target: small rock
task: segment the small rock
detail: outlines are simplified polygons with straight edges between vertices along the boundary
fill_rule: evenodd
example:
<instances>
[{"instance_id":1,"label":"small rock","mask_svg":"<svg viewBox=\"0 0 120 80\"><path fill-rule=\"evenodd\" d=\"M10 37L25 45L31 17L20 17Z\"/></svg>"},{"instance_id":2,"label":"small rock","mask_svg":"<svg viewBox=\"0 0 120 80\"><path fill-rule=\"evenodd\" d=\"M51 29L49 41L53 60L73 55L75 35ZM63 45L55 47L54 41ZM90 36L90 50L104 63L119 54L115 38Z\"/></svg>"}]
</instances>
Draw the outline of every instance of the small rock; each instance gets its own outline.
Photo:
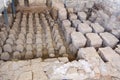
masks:
<instances>
[{"instance_id":1,"label":"small rock","mask_svg":"<svg viewBox=\"0 0 120 80\"><path fill-rule=\"evenodd\" d=\"M16 59L21 59L21 55L20 52L17 51L13 53L13 58Z\"/></svg>"},{"instance_id":2,"label":"small rock","mask_svg":"<svg viewBox=\"0 0 120 80\"><path fill-rule=\"evenodd\" d=\"M32 51L33 50L33 46L31 44L27 44L26 47L26 51Z\"/></svg>"},{"instance_id":3,"label":"small rock","mask_svg":"<svg viewBox=\"0 0 120 80\"><path fill-rule=\"evenodd\" d=\"M16 46L16 51L23 52L24 48L24 46L20 44Z\"/></svg>"},{"instance_id":4,"label":"small rock","mask_svg":"<svg viewBox=\"0 0 120 80\"><path fill-rule=\"evenodd\" d=\"M27 51L25 55L25 59L32 59L33 57L33 52L31 51Z\"/></svg>"},{"instance_id":5,"label":"small rock","mask_svg":"<svg viewBox=\"0 0 120 80\"><path fill-rule=\"evenodd\" d=\"M5 52L1 54L1 60L9 60L10 58L10 56L8 52Z\"/></svg>"},{"instance_id":6,"label":"small rock","mask_svg":"<svg viewBox=\"0 0 120 80\"><path fill-rule=\"evenodd\" d=\"M6 52L7 52L11 53L12 51L12 46L10 44L6 44L3 46L3 50Z\"/></svg>"},{"instance_id":7,"label":"small rock","mask_svg":"<svg viewBox=\"0 0 120 80\"><path fill-rule=\"evenodd\" d=\"M84 34L89 33L93 32L92 31L92 29L89 25L85 23L81 23L80 25L79 23L77 30L78 28L78 31Z\"/></svg>"},{"instance_id":8,"label":"small rock","mask_svg":"<svg viewBox=\"0 0 120 80\"><path fill-rule=\"evenodd\" d=\"M69 16L70 21L75 20L77 19L77 15L73 13L70 13Z\"/></svg>"},{"instance_id":9,"label":"small rock","mask_svg":"<svg viewBox=\"0 0 120 80\"><path fill-rule=\"evenodd\" d=\"M78 12L77 14L79 19L82 21L86 20L87 16L85 12Z\"/></svg>"},{"instance_id":10,"label":"small rock","mask_svg":"<svg viewBox=\"0 0 120 80\"><path fill-rule=\"evenodd\" d=\"M77 20L72 20L72 26L76 28L78 27L78 25L82 22L80 20L76 19Z\"/></svg>"},{"instance_id":11,"label":"small rock","mask_svg":"<svg viewBox=\"0 0 120 80\"><path fill-rule=\"evenodd\" d=\"M6 41L6 45L7 44L13 45L13 40L10 38L9 37Z\"/></svg>"},{"instance_id":12,"label":"small rock","mask_svg":"<svg viewBox=\"0 0 120 80\"><path fill-rule=\"evenodd\" d=\"M104 32L104 28L98 23L92 23L91 26L93 28L93 32L97 33L101 33Z\"/></svg>"},{"instance_id":13,"label":"small rock","mask_svg":"<svg viewBox=\"0 0 120 80\"><path fill-rule=\"evenodd\" d=\"M119 41L115 36L110 33L106 32L102 33L100 33L101 38L103 39L103 43L105 46L109 46L112 47L112 48L116 46Z\"/></svg>"}]
</instances>

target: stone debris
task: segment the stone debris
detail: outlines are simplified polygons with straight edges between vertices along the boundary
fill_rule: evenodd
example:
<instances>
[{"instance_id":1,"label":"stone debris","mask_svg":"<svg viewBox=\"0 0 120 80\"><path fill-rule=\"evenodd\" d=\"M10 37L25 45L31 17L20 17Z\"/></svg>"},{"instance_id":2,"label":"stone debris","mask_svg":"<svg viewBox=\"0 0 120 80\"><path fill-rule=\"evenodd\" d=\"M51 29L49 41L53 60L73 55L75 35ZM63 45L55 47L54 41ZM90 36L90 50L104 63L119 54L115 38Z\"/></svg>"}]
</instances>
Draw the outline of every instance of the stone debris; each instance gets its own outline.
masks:
<instances>
[{"instance_id":1,"label":"stone debris","mask_svg":"<svg viewBox=\"0 0 120 80\"><path fill-rule=\"evenodd\" d=\"M119 69L120 71L120 67L119 63L120 65L119 59L120 61L120 57L112 48L108 47L104 47L106 48L99 48L99 52L98 50L99 54L105 62L108 62L107 66L108 64L109 68L108 66L108 70L111 76L112 74L113 76L118 78L119 80L120 76L119 77L120 72Z\"/></svg>"},{"instance_id":2,"label":"stone debris","mask_svg":"<svg viewBox=\"0 0 120 80\"><path fill-rule=\"evenodd\" d=\"M112 48L116 46L119 41L115 36L110 33L106 32L102 33L100 33L100 35L103 40L103 45L112 47Z\"/></svg>"},{"instance_id":3,"label":"stone debris","mask_svg":"<svg viewBox=\"0 0 120 80\"><path fill-rule=\"evenodd\" d=\"M80 59L84 59L88 61L91 65L92 67L91 68L95 71L97 75L94 76L95 79L99 79L100 78L100 74L105 77L109 76L109 74L107 68L105 64L100 57L95 49L96 48L90 47L86 47L88 48L83 48L79 49L77 57Z\"/></svg>"}]
</instances>

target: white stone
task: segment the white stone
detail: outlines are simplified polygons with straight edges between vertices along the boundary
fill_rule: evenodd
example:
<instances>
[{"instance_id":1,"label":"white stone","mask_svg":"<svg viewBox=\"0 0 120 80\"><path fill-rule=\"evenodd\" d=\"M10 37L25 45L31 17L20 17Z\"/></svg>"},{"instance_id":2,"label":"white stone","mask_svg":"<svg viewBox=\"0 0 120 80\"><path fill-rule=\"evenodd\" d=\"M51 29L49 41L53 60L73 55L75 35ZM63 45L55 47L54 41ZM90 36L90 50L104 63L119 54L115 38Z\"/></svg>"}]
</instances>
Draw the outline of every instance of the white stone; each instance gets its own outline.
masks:
<instances>
[{"instance_id":1,"label":"white stone","mask_svg":"<svg viewBox=\"0 0 120 80\"><path fill-rule=\"evenodd\" d=\"M102 33L100 33L100 35L103 40L103 45L112 47L112 48L116 46L116 45L119 41L115 36L110 33L106 32Z\"/></svg>"},{"instance_id":2,"label":"white stone","mask_svg":"<svg viewBox=\"0 0 120 80\"><path fill-rule=\"evenodd\" d=\"M71 26L71 22L68 20L63 20L62 23L62 27L70 27Z\"/></svg>"},{"instance_id":3,"label":"white stone","mask_svg":"<svg viewBox=\"0 0 120 80\"><path fill-rule=\"evenodd\" d=\"M33 38L33 37L32 33L28 33L27 36L27 40L29 38Z\"/></svg>"},{"instance_id":4,"label":"white stone","mask_svg":"<svg viewBox=\"0 0 120 80\"><path fill-rule=\"evenodd\" d=\"M88 33L86 34L87 40L88 38L87 44L89 47L93 47L97 48L101 47L102 43L102 39L100 37L97 33Z\"/></svg>"},{"instance_id":5,"label":"white stone","mask_svg":"<svg viewBox=\"0 0 120 80\"><path fill-rule=\"evenodd\" d=\"M98 23L91 23L91 27L93 28L93 32L97 33L101 33L104 32L104 28Z\"/></svg>"},{"instance_id":6,"label":"white stone","mask_svg":"<svg viewBox=\"0 0 120 80\"><path fill-rule=\"evenodd\" d=\"M80 20L76 19L77 20L72 20L72 26L76 28L78 27L78 25L82 22Z\"/></svg>"},{"instance_id":7,"label":"white stone","mask_svg":"<svg viewBox=\"0 0 120 80\"><path fill-rule=\"evenodd\" d=\"M20 52L17 51L13 53L13 58L16 59L21 59L21 55Z\"/></svg>"},{"instance_id":8,"label":"white stone","mask_svg":"<svg viewBox=\"0 0 120 80\"><path fill-rule=\"evenodd\" d=\"M10 56L8 52L5 52L1 54L1 59L4 60L9 60L10 58Z\"/></svg>"},{"instance_id":9,"label":"white stone","mask_svg":"<svg viewBox=\"0 0 120 80\"><path fill-rule=\"evenodd\" d=\"M13 40L10 38L6 40L6 44L14 45L13 44Z\"/></svg>"},{"instance_id":10,"label":"white stone","mask_svg":"<svg viewBox=\"0 0 120 80\"><path fill-rule=\"evenodd\" d=\"M42 49L40 47L38 50L37 48L36 57L42 57Z\"/></svg>"},{"instance_id":11,"label":"white stone","mask_svg":"<svg viewBox=\"0 0 120 80\"><path fill-rule=\"evenodd\" d=\"M32 44L33 43L31 38L28 38L26 41L27 44Z\"/></svg>"},{"instance_id":12,"label":"white stone","mask_svg":"<svg viewBox=\"0 0 120 80\"><path fill-rule=\"evenodd\" d=\"M32 59L33 57L33 52L31 51L27 51L25 55L25 59Z\"/></svg>"},{"instance_id":13,"label":"white stone","mask_svg":"<svg viewBox=\"0 0 120 80\"><path fill-rule=\"evenodd\" d=\"M7 52L11 53L12 51L12 46L10 44L6 44L3 46L3 50L6 52Z\"/></svg>"},{"instance_id":14,"label":"white stone","mask_svg":"<svg viewBox=\"0 0 120 80\"><path fill-rule=\"evenodd\" d=\"M70 13L69 15L69 19L70 21L75 20L77 19L77 15L73 13Z\"/></svg>"},{"instance_id":15,"label":"white stone","mask_svg":"<svg viewBox=\"0 0 120 80\"><path fill-rule=\"evenodd\" d=\"M16 42L17 45L22 44L20 45L24 45L24 43L22 39L17 39Z\"/></svg>"},{"instance_id":16,"label":"white stone","mask_svg":"<svg viewBox=\"0 0 120 80\"><path fill-rule=\"evenodd\" d=\"M112 30L111 33L118 38L120 38L120 30L119 29L117 30Z\"/></svg>"},{"instance_id":17,"label":"white stone","mask_svg":"<svg viewBox=\"0 0 120 80\"><path fill-rule=\"evenodd\" d=\"M72 32L71 35L72 41L72 45L73 43L74 47L78 49L85 46L86 45L86 41L87 41L84 35L80 32Z\"/></svg>"},{"instance_id":18,"label":"white stone","mask_svg":"<svg viewBox=\"0 0 120 80\"><path fill-rule=\"evenodd\" d=\"M64 20L67 19L67 12L65 8L61 8L58 12L58 16L60 20Z\"/></svg>"},{"instance_id":19,"label":"white stone","mask_svg":"<svg viewBox=\"0 0 120 80\"><path fill-rule=\"evenodd\" d=\"M20 44L19 43L16 47L16 51L23 52L24 48L24 46Z\"/></svg>"},{"instance_id":20,"label":"white stone","mask_svg":"<svg viewBox=\"0 0 120 80\"><path fill-rule=\"evenodd\" d=\"M108 71L112 74L111 75L115 75L119 77L120 79L120 76L116 75L116 74L120 74L119 69L120 71L120 64L119 66L120 62L120 55L116 53L113 49L109 47L104 47L106 48L99 48L99 52L98 50L100 56L101 56L104 61L110 64L108 68L109 69L111 67L113 69ZM113 74L113 73L114 73L114 74Z\"/></svg>"},{"instance_id":21,"label":"white stone","mask_svg":"<svg viewBox=\"0 0 120 80\"><path fill-rule=\"evenodd\" d=\"M93 75L95 76L90 76L94 78L99 78L100 76L101 75L105 77L109 75L108 70L108 68L101 58L98 54L96 50L94 49L96 48L90 47L86 47L88 48L83 48L79 49L77 57L80 59L85 59L87 62L88 60L88 62L93 70L95 74ZM97 70L95 69L98 68ZM87 71L88 71L88 70L87 69ZM91 73L91 75L92 75L92 74Z\"/></svg>"},{"instance_id":22,"label":"white stone","mask_svg":"<svg viewBox=\"0 0 120 80\"><path fill-rule=\"evenodd\" d=\"M68 58L66 57L58 57L58 59L60 62L64 62L65 63L69 62Z\"/></svg>"},{"instance_id":23,"label":"white stone","mask_svg":"<svg viewBox=\"0 0 120 80\"><path fill-rule=\"evenodd\" d=\"M61 46L61 48L59 50L59 54L62 55L67 53L66 50L67 49L63 46Z\"/></svg>"},{"instance_id":24,"label":"white stone","mask_svg":"<svg viewBox=\"0 0 120 80\"><path fill-rule=\"evenodd\" d=\"M26 47L26 51L32 51L33 50L33 46L31 44L27 44Z\"/></svg>"},{"instance_id":25,"label":"white stone","mask_svg":"<svg viewBox=\"0 0 120 80\"><path fill-rule=\"evenodd\" d=\"M78 12L77 14L79 19L82 21L86 20L87 16L85 12Z\"/></svg>"},{"instance_id":26,"label":"white stone","mask_svg":"<svg viewBox=\"0 0 120 80\"><path fill-rule=\"evenodd\" d=\"M77 30L78 28L78 31L84 34L89 33L93 32L92 31L92 29L89 25L85 23L81 23L80 25L79 23Z\"/></svg>"}]
</instances>

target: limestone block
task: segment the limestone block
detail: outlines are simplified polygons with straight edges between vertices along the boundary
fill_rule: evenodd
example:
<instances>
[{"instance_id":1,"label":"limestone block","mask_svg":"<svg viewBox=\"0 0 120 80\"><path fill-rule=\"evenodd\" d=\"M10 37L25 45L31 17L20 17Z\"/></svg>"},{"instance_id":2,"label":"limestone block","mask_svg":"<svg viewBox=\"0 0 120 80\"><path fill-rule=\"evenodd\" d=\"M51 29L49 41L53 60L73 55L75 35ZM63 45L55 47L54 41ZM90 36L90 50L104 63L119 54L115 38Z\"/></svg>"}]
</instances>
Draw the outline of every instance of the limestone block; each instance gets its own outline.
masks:
<instances>
[{"instance_id":1,"label":"limestone block","mask_svg":"<svg viewBox=\"0 0 120 80\"><path fill-rule=\"evenodd\" d=\"M68 58L66 57L58 57L58 59L60 62L64 62L65 63L69 62Z\"/></svg>"},{"instance_id":2,"label":"limestone block","mask_svg":"<svg viewBox=\"0 0 120 80\"><path fill-rule=\"evenodd\" d=\"M85 12L78 12L77 14L79 19L82 21L86 20L87 16Z\"/></svg>"},{"instance_id":3,"label":"limestone block","mask_svg":"<svg viewBox=\"0 0 120 80\"><path fill-rule=\"evenodd\" d=\"M89 33L93 32L92 31L92 29L88 24L84 23L80 23L82 24L79 24L77 30L80 32L84 34Z\"/></svg>"},{"instance_id":4,"label":"limestone block","mask_svg":"<svg viewBox=\"0 0 120 80\"><path fill-rule=\"evenodd\" d=\"M42 44L42 39L40 38L36 38L36 44Z\"/></svg>"},{"instance_id":5,"label":"limestone block","mask_svg":"<svg viewBox=\"0 0 120 80\"><path fill-rule=\"evenodd\" d=\"M82 22L80 20L76 19L77 20L72 20L72 26L76 28L78 27L78 25Z\"/></svg>"},{"instance_id":6,"label":"limestone block","mask_svg":"<svg viewBox=\"0 0 120 80\"><path fill-rule=\"evenodd\" d=\"M70 27L71 26L71 22L68 20L63 20L62 23L62 27Z\"/></svg>"},{"instance_id":7,"label":"limestone block","mask_svg":"<svg viewBox=\"0 0 120 80\"><path fill-rule=\"evenodd\" d=\"M14 34L8 34L10 35L7 37L11 38L14 42L16 40L16 36L15 38Z\"/></svg>"},{"instance_id":8,"label":"limestone block","mask_svg":"<svg viewBox=\"0 0 120 80\"><path fill-rule=\"evenodd\" d=\"M10 58L10 56L8 52L5 52L1 54L1 60L9 60Z\"/></svg>"},{"instance_id":9,"label":"limestone block","mask_svg":"<svg viewBox=\"0 0 120 80\"><path fill-rule=\"evenodd\" d=\"M58 12L58 16L61 21L67 19L67 12L65 8L61 8Z\"/></svg>"},{"instance_id":10,"label":"limestone block","mask_svg":"<svg viewBox=\"0 0 120 80\"><path fill-rule=\"evenodd\" d=\"M6 44L14 45L12 44L14 43L13 40L10 38L9 38L6 40Z\"/></svg>"},{"instance_id":11,"label":"limestone block","mask_svg":"<svg viewBox=\"0 0 120 80\"><path fill-rule=\"evenodd\" d=\"M21 59L21 55L20 52L17 51L13 53L13 58L16 59Z\"/></svg>"},{"instance_id":12,"label":"limestone block","mask_svg":"<svg viewBox=\"0 0 120 80\"><path fill-rule=\"evenodd\" d=\"M27 44L32 44L33 42L31 38L28 38L26 41Z\"/></svg>"},{"instance_id":13,"label":"limestone block","mask_svg":"<svg viewBox=\"0 0 120 80\"><path fill-rule=\"evenodd\" d=\"M87 39L85 37L81 32L72 32L71 34L72 42L73 46L78 49L85 46L86 44Z\"/></svg>"},{"instance_id":14,"label":"limestone block","mask_svg":"<svg viewBox=\"0 0 120 80\"><path fill-rule=\"evenodd\" d=\"M115 48L116 54L117 52L120 56L120 49L119 48Z\"/></svg>"},{"instance_id":15,"label":"limestone block","mask_svg":"<svg viewBox=\"0 0 120 80\"><path fill-rule=\"evenodd\" d=\"M16 47L16 51L23 52L24 50L24 46L20 44L19 43Z\"/></svg>"},{"instance_id":16,"label":"limestone block","mask_svg":"<svg viewBox=\"0 0 120 80\"><path fill-rule=\"evenodd\" d=\"M88 1L86 4L86 8L92 8L94 5L94 1Z\"/></svg>"},{"instance_id":17,"label":"limestone block","mask_svg":"<svg viewBox=\"0 0 120 80\"><path fill-rule=\"evenodd\" d=\"M20 45L18 44L24 45L24 43L22 39L17 39L16 41L16 45Z\"/></svg>"},{"instance_id":18,"label":"limestone block","mask_svg":"<svg viewBox=\"0 0 120 80\"><path fill-rule=\"evenodd\" d=\"M42 50L43 49L39 48L35 51L38 51L36 53L36 57L42 57Z\"/></svg>"},{"instance_id":19,"label":"limestone block","mask_svg":"<svg viewBox=\"0 0 120 80\"><path fill-rule=\"evenodd\" d=\"M22 33L20 33L18 37L18 38L23 40L24 42L25 40L25 35Z\"/></svg>"},{"instance_id":20,"label":"limestone block","mask_svg":"<svg viewBox=\"0 0 120 80\"><path fill-rule=\"evenodd\" d=\"M92 23L91 26L93 28L93 32L97 33L101 33L104 32L104 28L98 23Z\"/></svg>"},{"instance_id":21,"label":"limestone block","mask_svg":"<svg viewBox=\"0 0 120 80\"><path fill-rule=\"evenodd\" d=\"M88 38L87 44L89 47L93 47L97 48L101 47L102 43L102 39L100 37L97 33L88 33L86 34L87 40Z\"/></svg>"},{"instance_id":22,"label":"limestone block","mask_svg":"<svg viewBox=\"0 0 120 80\"><path fill-rule=\"evenodd\" d=\"M26 47L26 51L32 51L33 50L33 46L31 44L27 44Z\"/></svg>"},{"instance_id":23,"label":"limestone block","mask_svg":"<svg viewBox=\"0 0 120 80\"><path fill-rule=\"evenodd\" d=\"M120 30L119 29L117 30L112 30L111 32L115 37L120 38Z\"/></svg>"},{"instance_id":24,"label":"limestone block","mask_svg":"<svg viewBox=\"0 0 120 80\"><path fill-rule=\"evenodd\" d=\"M72 42L71 39L71 33L75 31L75 28L69 27L67 28L66 28L64 33L65 37L67 43L70 44Z\"/></svg>"},{"instance_id":25,"label":"limestone block","mask_svg":"<svg viewBox=\"0 0 120 80\"><path fill-rule=\"evenodd\" d=\"M106 48L99 48L99 52L98 50L99 54L105 62L109 63L109 67L108 68L111 75L114 76L118 76L118 79L119 78L120 78L120 76L117 75L119 75L120 74L119 69L120 71L120 64L119 66L120 62L120 58L119 54L116 53L113 49L109 47L104 47ZM110 68L111 66L111 70ZM113 75L113 73L114 73L114 74Z\"/></svg>"},{"instance_id":26,"label":"limestone block","mask_svg":"<svg viewBox=\"0 0 120 80\"><path fill-rule=\"evenodd\" d=\"M100 35L103 40L103 45L112 47L112 48L116 46L116 45L119 41L115 36L110 33L106 32L102 33L100 33Z\"/></svg>"},{"instance_id":27,"label":"limestone block","mask_svg":"<svg viewBox=\"0 0 120 80\"><path fill-rule=\"evenodd\" d=\"M91 47L86 47L88 48L83 48L79 49L77 57L80 59L84 59L88 61L89 64L90 62L91 66L91 67L96 75L95 74L94 78L100 78L100 75L105 76L103 77L109 76L108 69L108 68L101 58L96 51L95 48ZM96 70L96 68L97 68L97 69Z\"/></svg>"},{"instance_id":28,"label":"limestone block","mask_svg":"<svg viewBox=\"0 0 120 80\"><path fill-rule=\"evenodd\" d=\"M67 12L69 13L73 13L74 11L74 9L72 8L67 8Z\"/></svg>"},{"instance_id":29,"label":"limestone block","mask_svg":"<svg viewBox=\"0 0 120 80\"><path fill-rule=\"evenodd\" d=\"M67 53L66 50L67 49L63 46L62 45L59 51L59 54L62 55Z\"/></svg>"},{"instance_id":30,"label":"limestone block","mask_svg":"<svg viewBox=\"0 0 120 80\"><path fill-rule=\"evenodd\" d=\"M75 20L77 19L77 15L73 13L70 13L69 15L69 19L70 21Z\"/></svg>"},{"instance_id":31,"label":"limestone block","mask_svg":"<svg viewBox=\"0 0 120 80\"><path fill-rule=\"evenodd\" d=\"M33 52L31 51L27 51L25 55L25 59L32 59L33 57Z\"/></svg>"},{"instance_id":32,"label":"limestone block","mask_svg":"<svg viewBox=\"0 0 120 80\"><path fill-rule=\"evenodd\" d=\"M7 52L11 53L12 51L12 46L10 44L6 44L3 46L3 50L6 52Z\"/></svg>"}]
</instances>

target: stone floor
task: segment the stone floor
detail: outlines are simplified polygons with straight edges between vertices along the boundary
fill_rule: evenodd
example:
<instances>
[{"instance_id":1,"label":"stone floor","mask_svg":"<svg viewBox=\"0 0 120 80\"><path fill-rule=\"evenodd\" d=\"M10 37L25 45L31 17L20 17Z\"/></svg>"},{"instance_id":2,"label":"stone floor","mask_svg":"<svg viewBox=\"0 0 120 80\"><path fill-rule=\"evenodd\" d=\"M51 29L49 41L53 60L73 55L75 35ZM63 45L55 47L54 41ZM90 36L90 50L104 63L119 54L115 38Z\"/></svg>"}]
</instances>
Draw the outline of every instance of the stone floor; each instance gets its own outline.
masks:
<instances>
[{"instance_id":1,"label":"stone floor","mask_svg":"<svg viewBox=\"0 0 120 80\"><path fill-rule=\"evenodd\" d=\"M10 61L6 62L0 61L0 80L94 80L92 79L99 80L111 80L111 76L107 73L104 73L104 75L98 71L100 70L96 68L96 70L92 70L91 67L91 63L90 65L87 61L83 60L75 61L77 60L70 62L69 61L66 57L58 57L60 58L46 59L44 61L40 58L31 60L21 61ZM105 70L108 68L104 68Z\"/></svg>"}]
</instances>

